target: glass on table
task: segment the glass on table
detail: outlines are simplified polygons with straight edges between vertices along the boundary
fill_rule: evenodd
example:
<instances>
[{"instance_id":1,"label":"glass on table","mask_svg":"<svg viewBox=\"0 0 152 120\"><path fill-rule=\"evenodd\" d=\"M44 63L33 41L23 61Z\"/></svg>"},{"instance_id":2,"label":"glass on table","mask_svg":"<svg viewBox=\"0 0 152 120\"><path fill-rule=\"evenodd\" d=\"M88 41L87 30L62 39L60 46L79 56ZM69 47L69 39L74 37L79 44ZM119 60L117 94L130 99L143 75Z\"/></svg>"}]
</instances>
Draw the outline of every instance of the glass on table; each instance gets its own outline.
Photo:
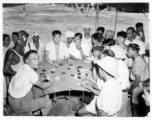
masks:
<instances>
[{"instance_id":1,"label":"glass on table","mask_svg":"<svg viewBox=\"0 0 152 120\"><path fill-rule=\"evenodd\" d=\"M48 74L47 73L46 78L50 81L53 79L51 75L52 74Z\"/></svg>"},{"instance_id":2,"label":"glass on table","mask_svg":"<svg viewBox=\"0 0 152 120\"><path fill-rule=\"evenodd\" d=\"M63 66L65 62L65 60L63 59L59 59L58 58L57 63L59 66Z\"/></svg>"}]
</instances>

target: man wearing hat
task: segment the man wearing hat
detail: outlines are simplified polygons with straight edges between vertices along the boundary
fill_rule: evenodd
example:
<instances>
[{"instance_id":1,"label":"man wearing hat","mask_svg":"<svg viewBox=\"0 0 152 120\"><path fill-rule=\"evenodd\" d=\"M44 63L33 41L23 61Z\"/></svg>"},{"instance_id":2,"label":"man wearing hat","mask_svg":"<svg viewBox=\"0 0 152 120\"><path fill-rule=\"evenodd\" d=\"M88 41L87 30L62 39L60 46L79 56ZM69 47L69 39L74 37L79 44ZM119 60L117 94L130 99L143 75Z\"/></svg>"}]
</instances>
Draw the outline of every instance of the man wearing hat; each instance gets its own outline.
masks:
<instances>
[{"instance_id":1,"label":"man wearing hat","mask_svg":"<svg viewBox=\"0 0 152 120\"><path fill-rule=\"evenodd\" d=\"M139 54L140 53L138 53L140 49L139 45L135 44L129 44L127 51L127 55L128 57L133 59L133 63L130 76L130 79L133 81L131 86L129 90L129 93L132 94L132 104L133 116L140 116L140 111L143 109L139 106L142 104L142 95L141 97L143 90L143 85L144 81L145 81L150 78L149 73L149 71L148 66L145 61Z\"/></svg>"},{"instance_id":2,"label":"man wearing hat","mask_svg":"<svg viewBox=\"0 0 152 120\"><path fill-rule=\"evenodd\" d=\"M94 46L93 49L93 56L92 57L85 60L84 61L84 62L88 61L86 62L89 63L87 62L92 63L93 60L93 80L94 78L93 82L99 84L99 88L101 86L100 83L101 83L102 85L103 81L98 80L97 76L96 65L96 61L99 60L102 53L103 48L100 46ZM80 102L74 106L73 110L75 110L75 111L79 109L79 107L80 109L82 105L83 106L85 101L90 101L91 100L90 96L85 95L83 100L82 98L81 100L82 96L80 96ZM93 105L95 101L94 100L89 104L90 106L88 107L92 106L92 103Z\"/></svg>"},{"instance_id":3,"label":"man wearing hat","mask_svg":"<svg viewBox=\"0 0 152 120\"><path fill-rule=\"evenodd\" d=\"M101 88L104 82L102 81L104 80L100 80L98 77L97 72L97 68L96 61L99 60L103 50L103 47L99 46L94 46L93 49L93 55L92 60L93 58L92 62L93 60L93 78L92 82L98 85L98 89L102 89ZM86 110L94 114L96 113L95 104L95 103L97 96L94 96L93 100L90 102L91 103L86 106L85 107ZM80 108L80 112L81 111L82 108ZM82 113L78 114L80 115Z\"/></svg>"},{"instance_id":4,"label":"man wearing hat","mask_svg":"<svg viewBox=\"0 0 152 120\"><path fill-rule=\"evenodd\" d=\"M44 51L45 47L44 43L39 40L40 38L38 33L37 32L33 32L32 35L32 41L30 42L29 43L30 50L34 50L38 52L40 62L41 61L45 60L44 59Z\"/></svg>"},{"instance_id":5,"label":"man wearing hat","mask_svg":"<svg viewBox=\"0 0 152 120\"><path fill-rule=\"evenodd\" d=\"M92 44L90 32L91 32L91 26L87 24L84 24L83 27L84 32L82 40L82 43L87 45L88 51L87 49L88 53L87 51L87 56L89 56L92 49L93 44L92 46Z\"/></svg>"},{"instance_id":6,"label":"man wearing hat","mask_svg":"<svg viewBox=\"0 0 152 120\"><path fill-rule=\"evenodd\" d=\"M118 62L119 68L118 66L118 71L117 71L119 75L119 79L118 79L120 83L122 90L122 105L120 110L118 114L119 117L128 117L130 112L131 111L126 111L128 110L128 104L129 106L128 101L129 103L128 98L128 92L127 92L130 86L129 83L129 72L127 66L124 62L124 60L126 57L125 53L122 47L121 47L117 45L113 45L115 46L110 46L110 50L112 50L114 52L115 56L115 57ZM131 107L131 106L129 107L130 109Z\"/></svg>"},{"instance_id":7,"label":"man wearing hat","mask_svg":"<svg viewBox=\"0 0 152 120\"><path fill-rule=\"evenodd\" d=\"M108 38L113 39L114 39L114 31L110 30L106 30L105 33L105 39L110 39Z\"/></svg>"},{"instance_id":8,"label":"man wearing hat","mask_svg":"<svg viewBox=\"0 0 152 120\"><path fill-rule=\"evenodd\" d=\"M117 72L118 68L118 62L113 58L108 56L106 57L105 57L101 60L97 61L97 63L99 70L98 75L100 79L104 81L104 85L102 86L101 91L98 87L98 85L92 82L88 79L87 78L83 80L82 86L88 89L96 95L97 95L97 97L95 103L96 113L89 111L85 108L80 109L78 112L79 115L86 116L90 115L105 116L117 116L117 114L119 111L121 107L122 101L122 92L120 84L117 79L119 76Z\"/></svg>"},{"instance_id":9,"label":"man wearing hat","mask_svg":"<svg viewBox=\"0 0 152 120\"><path fill-rule=\"evenodd\" d=\"M28 39L29 35L25 30L22 30L18 33L21 33L23 37L23 39L25 43L24 51L25 53L30 50L29 43Z\"/></svg>"},{"instance_id":10,"label":"man wearing hat","mask_svg":"<svg viewBox=\"0 0 152 120\"><path fill-rule=\"evenodd\" d=\"M72 31L68 30L65 34L65 35L67 38L67 47L69 47L71 43L72 41L73 43L75 33Z\"/></svg>"}]
</instances>

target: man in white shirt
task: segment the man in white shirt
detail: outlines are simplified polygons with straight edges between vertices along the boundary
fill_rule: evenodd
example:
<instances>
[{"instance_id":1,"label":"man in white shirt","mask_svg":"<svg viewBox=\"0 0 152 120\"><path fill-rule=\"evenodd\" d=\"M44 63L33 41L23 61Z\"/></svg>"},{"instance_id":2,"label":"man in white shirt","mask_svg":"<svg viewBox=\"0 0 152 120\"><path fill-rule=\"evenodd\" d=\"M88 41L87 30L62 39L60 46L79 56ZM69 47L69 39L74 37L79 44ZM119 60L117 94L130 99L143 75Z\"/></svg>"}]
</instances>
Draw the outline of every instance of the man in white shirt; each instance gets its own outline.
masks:
<instances>
[{"instance_id":1,"label":"man in white shirt","mask_svg":"<svg viewBox=\"0 0 152 120\"><path fill-rule=\"evenodd\" d=\"M101 91L98 87L98 85L92 82L87 78L83 80L82 86L88 89L96 95L97 95L96 101L95 103L96 113L92 113L92 112L87 110L85 107L80 109L78 112L78 115L85 116L97 115L98 116L109 116L107 117L113 116L117 116L117 114L121 107L122 101L122 92L120 84L116 78L120 77L119 76L117 72L118 68L118 63L114 58L107 56L101 60L97 61L97 63L99 70L98 74L100 79L104 81L104 85L102 86Z\"/></svg>"},{"instance_id":2,"label":"man in white shirt","mask_svg":"<svg viewBox=\"0 0 152 120\"><path fill-rule=\"evenodd\" d=\"M84 34L82 39L82 43L87 45L88 51L87 50L87 55L89 55L92 49L93 45L92 44L90 32L91 32L91 26L87 24L84 24L83 26Z\"/></svg>"},{"instance_id":3,"label":"man in white shirt","mask_svg":"<svg viewBox=\"0 0 152 120\"><path fill-rule=\"evenodd\" d=\"M12 79L10 83L8 91L9 93L9 104L14 111L18 114L29 112L32 112L41 109L42 115L44 116L48 115L49 112L52 106L52 104L48 96L43 97L34 99L34 94L32 91L33 86L35 85L44 90L51 86L55 81L54 80L46 83L47 82L42 82L42 80L40 80L39 76L35 71L34 69L37 69L39 64L38 55L36 51L32 50L30 51L28 51L25 55L24 60L26 63L20 68L16 74Z\"/></svg>"},{"instance_id":4,"label":"man in white shirt","mask_svg":"<svg viewBox=\"0 0 152 120\"><path fill-rule=\"evenodd\" d=\"M122 47L121 47L117 45L113 45L115 46L110 46L110 50L112 50L114 52L116 60L118 61L118 66L119 64L118 70L119 78L117 78L117 79L120 83L122 90L122 105L120 110L118 114L119 117L128 117L131 110L131 109L130 110L129 112L128 109L129 108L132 108L130 107L132 106L128 107L129 104L128 93L129 92L127 92L130 86L129 81L129 72L127 66L124 62L124 60L126 57L125 53Z\"/></svg>"},{"instance_id":5,"label":"man in white shirt","mask_svg":"<svg viewBox=\"0 0 152 120\"><path fill-rule=\"evenodd\" d=\"M54 67L58 67L58 62L59 64L65 60L67 60L68 63L70 63L70 59L68 49L66 45L66 44L61 41L61 31L57 30L56 30L52 32L53 40L54 41L51 41L46 44L45 51L45 60Z\"/></svg>"},{"instance_id":6,"label":"man in white shirt","mask_svg":"<svg viewBox=\"0 0 152 120\"><path fill-rule=\"evenodd\" d=\"M75 42L73 42L71 43L69 48L69 52L71 59L77 60L76 61L81 63L84 59L87 59L85 58L89 55L87 54L88 52L88 48L86 44L82 43L82 34L80 33L76 33L74 37L75 37Z\"/></svg>"},{"instance_id":7,"label":"man in white shirt","mask_svg":"<svg viewBox=\"0 0 152 120\"><path fill-rule=\"evenodd\" d=\"M125 43L128 47L129 44L138 44L140 48L139 53L141 55L145 54L145 47L144 43L140 40L139 41L136 37L138 36L136 36L136 32L134 28L133 27L129 27L126 32L127 34L127 38L125 42Z\"/></svg>"}]
</instances>

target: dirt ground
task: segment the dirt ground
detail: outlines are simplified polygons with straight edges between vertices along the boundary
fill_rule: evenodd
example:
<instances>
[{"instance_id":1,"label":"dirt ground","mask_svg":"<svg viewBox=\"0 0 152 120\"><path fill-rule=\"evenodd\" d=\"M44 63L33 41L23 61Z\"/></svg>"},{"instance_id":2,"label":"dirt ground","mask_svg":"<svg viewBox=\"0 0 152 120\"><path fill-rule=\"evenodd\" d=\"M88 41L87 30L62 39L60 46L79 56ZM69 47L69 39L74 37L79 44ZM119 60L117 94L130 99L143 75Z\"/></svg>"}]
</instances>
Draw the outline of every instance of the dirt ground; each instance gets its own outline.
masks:
<instances>
[{"instance_id":1,"label":"dirt ground","mask_svg":"<svg viewBox=\"0 0 152 120\"><path fill-rule=\"evenodd\" d=\"M52 31L57 29L61 30L62 34L62 40L65 42L66 38L64 33L68 30L72 30L76 33L77 32L81 32L82 30L82 25L85 24L90 24L92 27L92 31L90 32L94 33L95 31L95 10L93 9L88 13L84 13L76 12L71 8L57 6L59 7L48 5L44 5L44 6L32 4L28 4L26 5L27 17L23 11L23 6L22 6L3 8L3 33L6 33L11 35L12 32L16 31L25 30L29 33L33 32L34 31L38 32L40 36L42 41L46 44L48 41L52 39L52 34L51 36ZM146 40L146 42L149 42L149 22L142 13L120 13L119 11L118 16L116 31L120 31L122 30L126 31L127 28L131 26L135 27L136 22L143 22ZM99 26L104 26L107 31L107 29L114 30L115 21L115 17L116 13L113 11L100 11L99 20ZM148 13L145 14L149 17ZM28 38L31 39L31 36Z\"/></svg>"},{"instance_id":2,"label":"dirt ground","mask_svg":"<svg viewBox=\"0 0 152 120\"><path fill-rule=\"evenodd\" d=\"M34 31L36 31L40 36L40 40L46 44L46 43L52 39L52 31L57 29L61 31L62 33L62 40L66 42L66 38L64 33L68 30L71 30L75 32L82 32L82 25L85 24L90 24L92 27L92 31L90 32L94 33L95 31L95 10L91 9L90 13L86 13L84 14L79 12L75 12L72 8L64 7L58 7L49 5L45 5L43 6L31 4L27 4L26 7L27 13L27 17L23 11L23 6L22 6L3 8L3 33L5 33L11 35L13 31L14 32L16 31L25 30L30 34ZM126 31L127 28L132 26L135 27L136 22L143 22L144 26L146 41L146 45L149 41L149 23L146 19L142 13L118 13L118 15L117 26L116 31L122 31L120 30ZM71 110L71 108L74 104L78 103L78 98L74 97L68 100L64 99L59 99L55 104L53 101L53 107L51 111L50 112L50 116L74 116L75 112ZM100 11L100 13L99 26L103 26L107 31L107 29L114 30L115 19L115 15L116 13L112 11ZM149 13L145 15L149 16ZM29 36L30 40L32 36Z\"/></svg>"}]
</instances>

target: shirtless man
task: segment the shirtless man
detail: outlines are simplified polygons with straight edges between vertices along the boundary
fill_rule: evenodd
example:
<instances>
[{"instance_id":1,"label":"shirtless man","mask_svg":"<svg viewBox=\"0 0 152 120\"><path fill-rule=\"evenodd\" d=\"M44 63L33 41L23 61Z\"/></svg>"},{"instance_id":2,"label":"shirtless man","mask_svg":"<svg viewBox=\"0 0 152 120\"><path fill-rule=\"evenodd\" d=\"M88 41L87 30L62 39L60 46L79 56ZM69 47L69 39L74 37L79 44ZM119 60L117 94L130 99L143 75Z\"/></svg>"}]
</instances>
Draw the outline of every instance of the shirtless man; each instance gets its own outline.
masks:
<instances>
[{"instance_id":1,"label":"shirtless man","mask_svg":"<svg viewBox=\"0 0 152 120\"><path fill-rule=\"evenodd\" d=\"M18 33L17 37L19 38L16 40L15 47L9 50L6 54L4 64L4 69L3 67L4 74L11 77L14 76L19 69L24 63L23 59L24 53L24 47L26 43L23 41L23 38L21 33Z\"/></svg>"}]
</instances>

